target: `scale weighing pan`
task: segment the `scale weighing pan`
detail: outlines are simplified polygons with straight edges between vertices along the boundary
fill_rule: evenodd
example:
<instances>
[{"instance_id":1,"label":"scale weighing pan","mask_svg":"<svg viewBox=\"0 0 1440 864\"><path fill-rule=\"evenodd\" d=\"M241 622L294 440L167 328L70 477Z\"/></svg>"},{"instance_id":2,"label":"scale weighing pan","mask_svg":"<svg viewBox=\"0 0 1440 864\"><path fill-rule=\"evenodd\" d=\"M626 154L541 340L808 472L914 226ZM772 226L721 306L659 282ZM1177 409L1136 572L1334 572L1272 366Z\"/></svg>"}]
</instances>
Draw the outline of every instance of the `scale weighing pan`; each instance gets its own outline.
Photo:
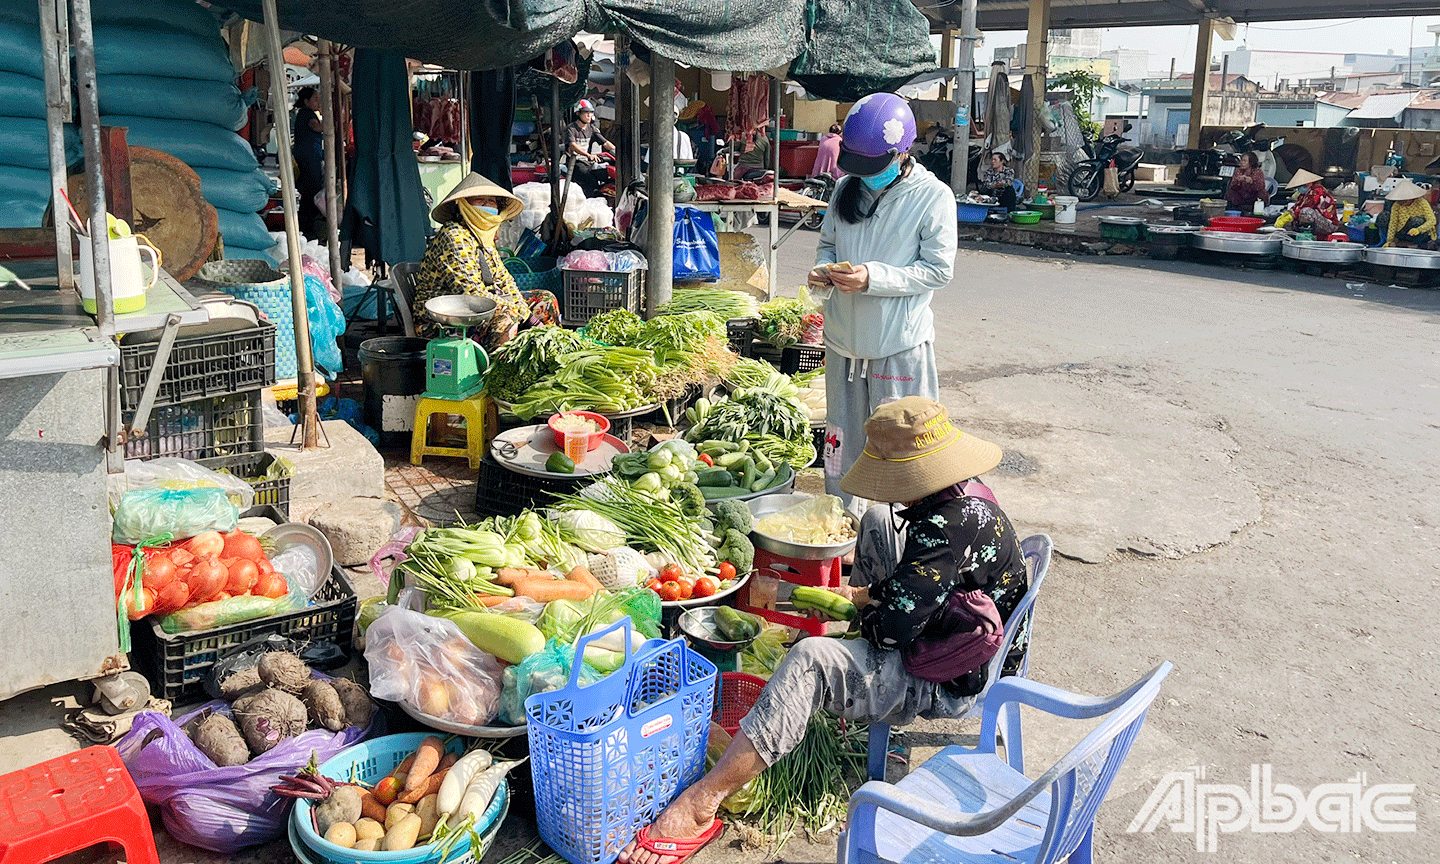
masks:
<instances>
[{"instance_id":1,"label":"scale weighing pan","mask_svg":"<svg viewBox=\"0 0 1440 864\"><path fill-rule=\"evenodd\" d=\"M439 296L426 301L424 309L428 317L441 324L467 328L481 324L493 317L497 308L497 303L492 297L476 295L461 294Z\"/></svg>"},{"instance_id":2,"label":"scale weighing pan","mask_svg":"<svg viewBox=\"0 0 1440 864\"><path fill-rule=\"evenodd\" d=\"M555 444L553 431L546 424L514 428L497 434L491 443L490 452L495 461L508 469L527 475L547 479L572 479L604 474L611 470L613 456L630 452L630 448L615 436L606 434L598 447L588 453L571 474L551 472L544 468L549 457L562 449Z\"/></svg>"}]
</instances>

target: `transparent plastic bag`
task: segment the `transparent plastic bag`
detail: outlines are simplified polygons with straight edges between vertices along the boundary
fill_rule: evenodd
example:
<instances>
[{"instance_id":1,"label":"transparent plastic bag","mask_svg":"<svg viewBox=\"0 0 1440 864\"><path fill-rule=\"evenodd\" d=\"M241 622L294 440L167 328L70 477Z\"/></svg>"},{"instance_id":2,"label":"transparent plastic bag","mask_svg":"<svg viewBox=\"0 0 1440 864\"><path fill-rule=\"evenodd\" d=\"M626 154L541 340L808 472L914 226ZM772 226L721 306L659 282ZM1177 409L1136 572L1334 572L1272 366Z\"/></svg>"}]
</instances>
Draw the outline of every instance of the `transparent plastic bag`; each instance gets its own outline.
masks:
<instances>
[{"instance_id":1,"label":"transparent plastic bag","mask_svg":"<svg viewBox=\"0 0 1440 864\"><path fill-rule=\"evenodd\" d=\"M198 604L181 609L160 619L161 629L168 634L192 631L201 631L285 613L301 608L304 604L294 593L275 598L253 595L244 595Z\"/></svg>"},{"instance_id":2,"label":"transparent plastic bag","mask_svg":"<svg viewBox=\"0 0 1440 864\"><path fill-rule=\"evenodd\" d=\"M253 505L254 489L243 480L230 474L214 471L190 460L174 457L160 457L149 460L129 460L124 463L126 491L149 488L160 488L176 490L213 487L223 489L239 509L246 509Z\"/></svg>"},{"instance_id":3,"label":"transparent plastic bag","mask_svg":"<svg viewBox=\"0 0 1440 864\"><path fill-rule=\"evenodd\" d=\"M226 492L216 487L174 490L161 488L150 488L126 491L113 515L112 542L125 545L137 545L168 533L175 539L188 538L207 530L229 533L235 530L238 520L239 509L230 501Z\"/></svg>"},{"instance_id":4,"label":"transparent plastic bag","mask_svg":"<svg viewBox=\"0 0 1440 864\"><path fill-rule=\"evenodd\" d=\"M372 697L403 703L428 716L467 726L488 725L499 709L504 663L476 647L453 622L396 607L385 610L367 630L365 656L369 667Z\"/></svg>"},{"instance_id":5,"label":"transparent plastic bag","mask_svg":"<svg viewBox=\"0 0 1440 864\"><path fill-rule=\"evenodd\" d=\"M564 687L569 681L574 652L574 648L553 639L546 643L545 648L516 665L508 667L503 672L504 687L500 699L499 722L508 725L520 725L526 722L524 703L532 694L548 692ZM577 681L582 686L590 684L603 676L588 665L583 665Z\"/></svg>"},{"instance_id":6,"label":"transparent plastic bag","mask_svg":"<svg viewBox=\"0 0 1440 864\"><path fill-rule=\"evenodd\" d=\"M299 606L307 605L319 591L330 574L319 574L319 563L312 548L298 543L275 555L270 559L271 565L275 570L284 576L289 587L291 596L295 598Z\"/></svg>"}]
</instances>

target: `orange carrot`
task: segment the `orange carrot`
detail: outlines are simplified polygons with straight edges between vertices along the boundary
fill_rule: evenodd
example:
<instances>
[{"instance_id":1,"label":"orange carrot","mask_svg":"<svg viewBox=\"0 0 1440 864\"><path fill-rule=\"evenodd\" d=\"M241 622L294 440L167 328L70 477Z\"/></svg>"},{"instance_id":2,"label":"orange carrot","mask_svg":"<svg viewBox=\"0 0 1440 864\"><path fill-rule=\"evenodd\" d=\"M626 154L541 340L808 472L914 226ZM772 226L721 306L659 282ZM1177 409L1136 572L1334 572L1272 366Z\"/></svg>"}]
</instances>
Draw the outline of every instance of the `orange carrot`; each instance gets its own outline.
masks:
<instances>
[{"instance_id":1,"label":"orange carrot","mask_svg":"<svg viewBox=\"0 0 1440 864\"><path fill-rule=\"evenodd\" d=\"M525 567L500 568L495 572L494 581L502 586L513 587L515 582L525 581L535 579L552 579L556 578L548 571Z\"/></svg>"},{"instance_id":2,"label":"orange carrot","mask_svg":"<svg viewBox=\"0 0 1440 864\"><path fill-rule=\"evenodd\" d=\"M517 595L523 595L542 602L549 602L561 599L576 601L586 600L593 595L594 589L584 583L552 578L534 578L516 582L511 586Z\"/></svg>"},{"instance_id":3,"label":"orange carrot","mask_svg":"<svg viewBox=\"0 0 1440 864\"><path fill-rule=\"evenodd\" d=\"M454 753L447 753L437 769L418 789L404 792L397 800L403 803L415 804L428 795L437 794L444 779L453 764L458 761L459 755Z\"/></svg>"},{"instance_id":4,"label":"orange carrot","mask_svg":"<svg viewBox=\"0 0 1440 864\"><path fill-rule=\"evenodd\" d=\"M474 597L476 602L487 608L499 605L507 600L512 599L509 597L490 594L475 594Z\"/></svg>"},{"instance_id":5,"label":"orange carrot","mask_svg":"<svg viewBox=\"0 0 1440 864\"><path fill-rule=\"evenodd\" d=\"M581 583L586 585L594 591L603 590L603 586L587 567L580 565L576 565L566 576L567 580Z\"/></svg>"},{"instance_id":6,"label":"orange carrot","mask_svg":"<svg viewBox=\"0 0 1440 864\"><path fill-rule=\"evenodd\" d=\"M362 816L371 818L383 824L387 810L386 805L382 804L371 790L362 791L361 800Z\"/></svg>"},{"instance_id":7,"label":"orange carrot","mask_svg":"<svg viewBox=\"0 0 1440 864\"><path fill-rule=\"evenodd\" d=\"M438 736L427 736L416 749L413 762L405 782L405 795L423 787L426 781L437 768L444 753L444 743Z\"/></svg>"}]
</instances>

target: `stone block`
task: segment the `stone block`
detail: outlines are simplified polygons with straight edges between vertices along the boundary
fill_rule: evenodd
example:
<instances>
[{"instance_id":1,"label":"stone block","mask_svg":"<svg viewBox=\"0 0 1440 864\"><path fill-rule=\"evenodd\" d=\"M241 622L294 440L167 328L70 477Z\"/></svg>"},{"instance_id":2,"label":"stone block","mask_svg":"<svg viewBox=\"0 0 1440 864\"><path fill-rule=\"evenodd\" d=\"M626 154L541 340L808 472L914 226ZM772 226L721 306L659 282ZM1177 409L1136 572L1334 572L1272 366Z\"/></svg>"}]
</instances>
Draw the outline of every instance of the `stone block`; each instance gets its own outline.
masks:
<instances>
[{"instance_id":1,"label":"stone block","mask_svg":"<svg viewBox=\"0 0 1440 864\"><path fill-rule=\"evenodd\" d=\"M324 504L309 515L307 521L327 537L331 546L335 562L342 566L356 566L366 564L380 547L386 543L400 527L403 511L399 504L382 498L366 497L356 497Z\"/></svg>"},{"instance_id":2,"label":"stone block","mask_svg":"<svg viewBox=\"0 0 1440 864\"><path fill-rule=\"evenodd\" d=\"M368 440L343 420L322 421L321 446L309 451L290 443L291 433L290 426L265 429L267 451L286 458L295 466L295 473L291 479L292 518L299 518L294 505L298 502L333 502L355 497L380 497L385 494L384 459Z\"/></svg>"}]
</instances>

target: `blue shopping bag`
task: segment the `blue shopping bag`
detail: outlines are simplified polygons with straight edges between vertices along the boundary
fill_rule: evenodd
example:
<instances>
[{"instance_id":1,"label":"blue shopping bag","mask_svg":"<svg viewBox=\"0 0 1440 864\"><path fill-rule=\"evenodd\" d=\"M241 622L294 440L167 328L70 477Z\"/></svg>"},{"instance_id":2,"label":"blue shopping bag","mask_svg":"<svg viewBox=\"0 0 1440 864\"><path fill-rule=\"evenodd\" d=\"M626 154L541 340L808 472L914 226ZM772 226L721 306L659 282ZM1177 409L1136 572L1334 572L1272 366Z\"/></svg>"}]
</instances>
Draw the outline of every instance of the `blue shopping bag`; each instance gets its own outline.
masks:
<instances>
[{"instance_id":1,"label":"blue shopping bag","mask_svg":"<svg viewBox=\"0 0 1440 864\"><path fill-rule=\"evenodd\" d=\"M677 281L718 281L721 275L718 237L711 214L689 206L676 206L675 213L673 266L673 278Z\"/></svg>"}]
</instances>

